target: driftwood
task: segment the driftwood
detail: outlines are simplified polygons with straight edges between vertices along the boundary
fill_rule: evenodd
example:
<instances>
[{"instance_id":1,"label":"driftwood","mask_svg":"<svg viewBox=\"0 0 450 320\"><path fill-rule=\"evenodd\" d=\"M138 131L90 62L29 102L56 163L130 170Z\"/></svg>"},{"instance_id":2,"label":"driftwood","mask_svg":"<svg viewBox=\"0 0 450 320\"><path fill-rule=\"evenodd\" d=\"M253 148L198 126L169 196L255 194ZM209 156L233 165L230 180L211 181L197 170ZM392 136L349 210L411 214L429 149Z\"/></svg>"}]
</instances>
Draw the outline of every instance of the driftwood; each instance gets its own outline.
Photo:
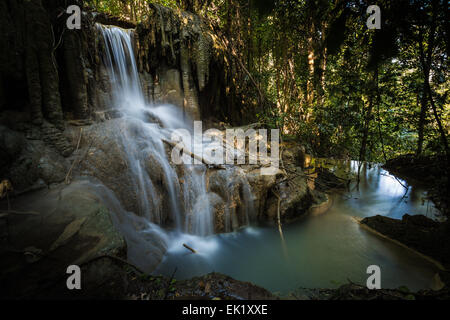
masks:
<instances>
[{"instance_id":1,"label":"driftwood","mask_svg":"<svg viewBox=\"0 0 450 320\"><path fill-rule=\"evenodd\" d=\"M187 249L191 251L192 253L196 253L196 250L195 250L189 246L187 244L183 243L183 246Z\"/></svg>"},{"instance_id":2,"label":"driftwood","mask_svg":"<svg viewBox=\"0 0 450 320\"><path fill-rule=\"evenodd\" d=\"M213 163L202 157L196 154L195 154L188 150L184 148L183 147L183 152L192 158L196 159L206 165L221 168L223 169L225 167L222 165ZM173 142L169 141L165 139L162 139L163 142L174 148L178 148L177 144Z\"/></svg>"}]
</instances>

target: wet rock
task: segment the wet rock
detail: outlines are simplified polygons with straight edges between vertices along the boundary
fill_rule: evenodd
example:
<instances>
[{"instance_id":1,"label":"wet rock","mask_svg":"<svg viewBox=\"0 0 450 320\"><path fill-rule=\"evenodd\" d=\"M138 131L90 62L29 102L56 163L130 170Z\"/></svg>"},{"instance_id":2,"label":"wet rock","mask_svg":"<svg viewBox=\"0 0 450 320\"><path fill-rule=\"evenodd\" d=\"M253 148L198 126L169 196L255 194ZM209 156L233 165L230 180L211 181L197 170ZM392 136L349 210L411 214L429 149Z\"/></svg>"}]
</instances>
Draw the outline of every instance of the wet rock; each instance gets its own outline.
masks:
<instances>
[{"instance_id":1,"label":"wet rock","mask_svg":"<svg viewBox=\"0 0 450 320\"><path fill-rule=\"evenodd\" d=\"M424 186L427 190L430 198L443 215L450 216L450 197L448 197L450 187L448 169L448 159L444 154L431 156L429 155L425 155L417 156L413 154L407 154L388 160L383 167L393 174L413 184Z\"/></svg>"},{"instance_id":2,"label":"wet rock","mask_svg":"<svg viewBox=\"0 0 450 320\"><path fill-rule=\"evenodd\" d=\"M121 139L119 131L122 123L120 119L116 119L105 122L98 123L88 127L84 127L79 150L75 153L72 161L76 161L78 165L74 167L74 175L82 174L95 177L101 181L115 193L123 205L127 210L139 213L137 196L134 192L132 177L130 175L125 151L120 143ZM73 127L68 129L67 133L71 138L72 144L76 144L79 137L79 128Z\"/></svg>"},{"instance_id":3,"label":"wet rock","mask_svg":"<svg viewBox=\"0 0 450 320\"><path fill-rule=\"evenodd\" d=\"M252 189L254 196L254 206L257 216L260 217L264 216L268 201L269 197L273 196L270 192L271 188L275 186L277 179L276 174L270 175L260 175L260 169L256 169L248 172L247 174L247 178Z\"/></svg>"},{"instance_id":4,"label":"wet rock","mask_svg":"<svg viewBox=\"0 0 450 320\"><path fill-rule=\"evenodd\" d=\"M237 229L242 226L248 225L251 221L255 221L256 215L254 208L254 196L252 193L251 188L245 176L245 171L238 167L232 167L225 170L213 170L208 175L207 181L208 191L214 193L220 197L222 201L217 201L215 207L215 227L217 232L229 232Z\"/></svg>"},{"instance_id":5,"label":"wet rock","mask_svg":"<svg viewBox=\"0 0 450 320\"><path fill-rule=\"evenodd\" d=\"M183 200L179 182L175 174L170 182L164 173L165 169L158 157L156 151L147 146L142 141L149 138L144 136L146 131L141 128L139 122L133 122L123 118L118 118L95 124L91 126L83 127L83 131L80 146L72 161L76 161L73 175L85 175L95 177L115 193L125 209L135 213L140 216L145 216L153 222L163 226L170 226L174 224L175 218L172 214L173 210L169 193L169 186L171 182L180 197L177 202L183 212ZM67 131L71 141L76 144L79 137L79 127L69 127ZM147 192L147 198L145 198L139 185ZM137 167L135 161L139 161L141 166ZM137 156L137 160L129 155ZM149 213L154 214L150 218Z\"/></svg>"},{"instance_id":6,"label":"wet rock","mask_svg":"<svg viewBox=\"0 0 450 320\"><path fill-rule=\"evenodd\" d=\"M226 224L225 207L226 205L223 199L218 195L215 193L211 192L207 195L209 196L209 200L213 210L214 222L214 232L217 233L224 232L226 229Z\"/></svg>"}]
</instances>

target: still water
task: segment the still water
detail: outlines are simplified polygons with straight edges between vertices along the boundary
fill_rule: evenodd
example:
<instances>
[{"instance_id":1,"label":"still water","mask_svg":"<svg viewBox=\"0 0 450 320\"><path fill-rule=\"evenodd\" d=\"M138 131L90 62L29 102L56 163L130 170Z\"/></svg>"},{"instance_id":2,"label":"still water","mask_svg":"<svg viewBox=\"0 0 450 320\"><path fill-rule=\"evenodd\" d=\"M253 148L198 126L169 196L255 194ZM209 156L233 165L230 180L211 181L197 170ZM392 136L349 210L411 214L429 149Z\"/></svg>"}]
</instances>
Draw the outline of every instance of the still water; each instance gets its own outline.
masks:
<instances>
[{"instance_id":1,"label":"still water","mask_svg":"<svg viewBox=\"0 0 450 320\"><path fill-rule=\"evenodd\" d=\"M429 288L437 269L434 265L413 253L387 240L382 239L363 229L354 221L353 217L362 218L378 214L400 219L405 214L423 214L434 219L439 215L431 202L427 200L425 191L419 188L409 187L409 192L405 195L407 183L394 177L377 165L361 168L361 176L359 189L353 181L348 191L332 194L329 208L320 212L312 212L306 217L292 224L283 226L283 230L286 246L284 251L277 227L246 227L235 233L215 235L205 238L187 235L176 236L155 274L171 275L177 266L175 278L183 279L215 271L229 275L238 280L250 281L271 291L286 294L299 288L332 288L347 283L347 279L364 285L367 278L366 270L369 265L378 265L381 269L381 288L394 288L405 286L412 290ZM357 171L357 162L327 164L338 176L351 175L355 176ZM194 255L183 247L183 242L191 246L198 252Z\"/></svg>"}]
</instances>

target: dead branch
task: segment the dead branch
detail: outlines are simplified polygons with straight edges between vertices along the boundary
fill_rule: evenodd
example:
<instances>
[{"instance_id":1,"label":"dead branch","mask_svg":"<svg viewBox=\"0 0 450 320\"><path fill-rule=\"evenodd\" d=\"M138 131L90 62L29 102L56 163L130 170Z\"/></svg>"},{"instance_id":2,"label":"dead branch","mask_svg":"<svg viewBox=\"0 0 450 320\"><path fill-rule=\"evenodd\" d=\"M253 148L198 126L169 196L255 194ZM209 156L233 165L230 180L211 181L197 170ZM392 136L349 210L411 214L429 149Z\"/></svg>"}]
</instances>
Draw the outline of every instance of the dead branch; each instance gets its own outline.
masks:
<instances>
[{"instance_id":1,"label":"dead branch","mask_svg":"<svg viewBox=\"0 0 450 320\"><path fill-rule=\"evenodd\" d=\"M196 253L196 250L195 250L189 246L187 244L183 243L183 246L187 249L191 251L192 253Z\"/></svg>"},{"instance_id":2,"label":"dead branch","mask_svg":"<svg viewBox=\"0 0 450 320\"><path fill-rule=\"evenodd\" d=\"M5 211L0 211L0 217L3 217L14 214L15 215L40 215L40 213L31 211L21 211L11 210L7 210Z\"/></svg>"},{"instance_id":3,"label":"dead branch","mask_svg":"<svg viewBox=\"0 0 450 320\"><path fill-rule=\"evenodd\" d=\"M108 258L115 261L120 263L131 267L140 274L146 274L136 266L128 261L116 256L111 255L107 254L103 254L105 255L100 255L93 258L81 264L80 267L89 265L90 264L96 261L104 258Z\"/></svg>"},{"instance_id":4,"label":"dead branch","mask_svg":"<svg viewBox=\"0 0 450 320\"><path fill-rule=\"evenodd\" d=\"M223 165L219 165L211 162L204 158L184 148L183 147L183 152L192 158L196 159L206 165L220 168L224 168ZM163 142L174 148L178 148L177 144L173 142L166 140L167 139L162 139Z\"/></svg>"}]
</instances>

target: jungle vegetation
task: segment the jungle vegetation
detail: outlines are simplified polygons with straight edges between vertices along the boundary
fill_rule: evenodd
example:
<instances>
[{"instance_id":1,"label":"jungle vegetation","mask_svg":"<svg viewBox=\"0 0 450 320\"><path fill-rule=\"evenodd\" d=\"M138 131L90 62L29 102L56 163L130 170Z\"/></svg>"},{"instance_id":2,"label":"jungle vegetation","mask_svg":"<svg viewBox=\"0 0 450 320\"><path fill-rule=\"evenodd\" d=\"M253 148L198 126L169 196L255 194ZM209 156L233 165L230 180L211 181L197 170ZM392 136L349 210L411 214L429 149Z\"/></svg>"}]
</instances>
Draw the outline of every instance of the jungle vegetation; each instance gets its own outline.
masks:
<instances>
[{"instance_id":1,"label":"jungle vegetation","mask_svg":"<svg viewBox=\"0 0 450 320\"><path fill-rule=\"evenodd\" d=\"M448 56L449 44L449 13L447 0L381 0L377 1L309 0L155 0L89 0L88 5L97 10L137 23L144 19L150 2L196 13L203 18L226 44L231 59L235 61L235 85L245 98L255 106L254 119L269 126L282 129L284 139L298 139L303 142L309 152L320 156L345 157L362 160L381 161L403 154L430 155L440 154L449 156L448 140L450 119ZM367 6L374 4L381 8L381 29L367 29Z\"/></svg>"}]
</instances>

